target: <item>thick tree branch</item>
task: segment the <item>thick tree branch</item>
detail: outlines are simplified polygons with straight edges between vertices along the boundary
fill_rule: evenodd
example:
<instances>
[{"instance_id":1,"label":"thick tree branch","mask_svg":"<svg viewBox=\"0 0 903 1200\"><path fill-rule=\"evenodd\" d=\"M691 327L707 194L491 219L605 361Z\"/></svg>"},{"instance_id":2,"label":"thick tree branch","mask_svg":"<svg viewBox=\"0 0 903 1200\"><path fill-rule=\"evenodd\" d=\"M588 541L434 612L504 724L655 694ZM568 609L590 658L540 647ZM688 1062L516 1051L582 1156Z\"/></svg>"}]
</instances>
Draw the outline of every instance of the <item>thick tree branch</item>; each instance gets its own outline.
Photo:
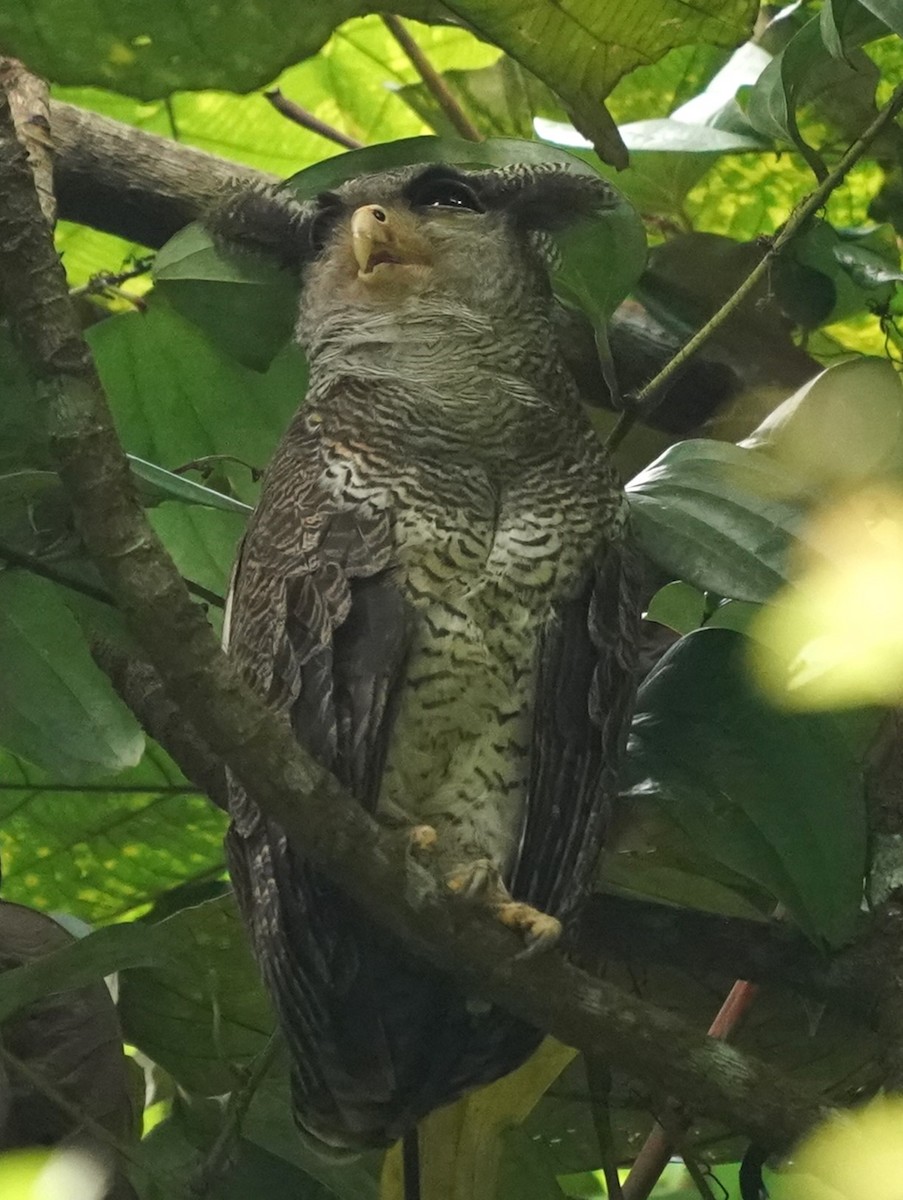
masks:
<instances>
[{"instance_id":1,"label":"thick tree branch","mask_svg":"<svg viewBox=\"0 0 903 1200\"><path fill-rule=\"evenodd\" d=\"M51 134L56 154L54 177L60 216L156 248L205 210L231 181L276 181L274 177L73 106L56 101L51 103Z\"/></svg>"},{"instance_id":2,"label":"thick tree branch","mask_svg":"<svg viewBox=\"0 0 903 1200\"><path fill-rule=\"evenodd\" d=\"M427 871L406 860L401 837L384 833L296 743L286 722L277 719L245 685L220 651L216 638L146 520L136 496L96 373L66 293L64 276L39 209L25 156L15 139L5 97L0 94L0 310L9 317L48 408L52 446L84 541L136 637L189 721L235 773L256 803L278 822L305 855L414 952L442 971L453 972L459 987L488 998L568 1044L589 1049L655 1093L691 1098L694 1111L720 1120L770 1146L788 1144L822 1116L823 1105L771 1067L705 1037L703 1033L552 955L528 961L518 957L519 940L484 913L451 901Z\"/></svg>"}]
</instances>

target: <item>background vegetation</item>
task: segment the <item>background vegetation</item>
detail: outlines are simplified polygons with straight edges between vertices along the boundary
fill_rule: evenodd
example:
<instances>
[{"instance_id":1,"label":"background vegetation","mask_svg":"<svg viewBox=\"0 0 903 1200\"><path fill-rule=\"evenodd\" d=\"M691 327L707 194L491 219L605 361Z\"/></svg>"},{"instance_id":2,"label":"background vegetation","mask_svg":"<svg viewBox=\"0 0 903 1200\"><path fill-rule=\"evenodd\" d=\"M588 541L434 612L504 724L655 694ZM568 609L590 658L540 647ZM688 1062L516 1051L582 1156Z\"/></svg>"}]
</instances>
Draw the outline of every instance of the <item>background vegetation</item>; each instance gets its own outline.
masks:
<instances>
[{"instance_id":1,"label":"background vegetation","mask_svg":"<svg viewBox=\"0 0 903 1200\"><path fill-rule=\"evenodd\" d=\"M901 93L903 17L895 0L826 0L760 12L752 0L511 2L414 0L388 21L354 0L106 7L94 0L25 0L0 12L0 50L51 81L50 132L72 118L65 104L283 178L302 194L397 161L503 162L568 155L614 180L626 203L566 245L557 291L590 320L575 329L575 351L600 402L593 419L618 453L649 567L647 656L615 840L603 859L587 957L597 972L707 1028L734 979L759 971L763 985L735 1039L813 1094L845 1104L899 1083L895 903L903 825L903 753L892 711L903 690L903 391L899 383L903 133L895 119L872 131L841 178L842 156ZM323 1162L302 1144L290 1122L283 1060L228 890L221 845L226 818L141 726L101 669L138 653L76 533L47 442L40 391L0 322L0 967L0 1146L55 1144L80 1127L118 1152L121 1195L362 1199L398 1196L396 1161ZM57 246L149 519L214 624L260 470L303 393L304 363L288 341L295 285L275 270L218 252L197 226L144 244L123 240L129 205L78 198L61 186ZM648 1078L600 1071L551 1042L532 1065L433 1123L426 1200L604 1196L603 1161L630 1161L657 1117L691 1166L669 1168L658 1195L739 1194L737 1159L754 1124L719 1123L687 1093L675 1109ZM664 935L640 900L657 900L737 922L680 923ZM650 390L649 381L716 311L720 320L703 346ZM819 204L777 254L772 240L817 185ZM0 1158L9 1186L43 1169L43 1159ZM97 976L118 969L115 1009ZM760 262L761 280L740 300L734 293ZM66 146L58 167L70 181L77 149ZM596 379L589 328L607 366Z\"/></svg>"}]
</instances>

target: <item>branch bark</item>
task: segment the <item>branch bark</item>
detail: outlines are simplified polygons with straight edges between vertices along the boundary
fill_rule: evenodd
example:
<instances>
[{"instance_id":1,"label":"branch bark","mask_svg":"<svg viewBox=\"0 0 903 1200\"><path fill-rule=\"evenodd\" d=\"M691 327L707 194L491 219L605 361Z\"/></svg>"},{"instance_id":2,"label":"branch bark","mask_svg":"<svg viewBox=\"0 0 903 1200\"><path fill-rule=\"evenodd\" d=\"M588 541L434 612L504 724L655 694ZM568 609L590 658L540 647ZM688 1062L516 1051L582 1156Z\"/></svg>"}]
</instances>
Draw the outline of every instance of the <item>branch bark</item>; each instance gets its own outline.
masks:
<instances>
[{"instance_id":1,"label":"branch bark","mask_svg":"<svg viewBox=\"0 0 903 1200\"><path fill-rule=\"evenodd\" d=\"M159 248L182 227L198 217L231 182L278 182L275 177L55 100L50 105L51 135L56 155L54 178L60 217L91 226L152 248Z\"/></svg>"},{"instance_id":2,"label":"branch bark","mask_svg":"<svg viewBox=\"0 0 903 1200\"><path fill-rule=\"evenodd\" d=\"M691 1097L694 1111L717 1118L769 1146L784 1146L799 1136L825 1113L821 1102L770 1066L713 1041L685 1023L584 972L555 955L527 961L517 957L520 941L486 914L450 901L428 872L405 859L402 838L384 832L346 796L337 781L300 749L286 723L276 719L244 684L220 651L216 638L144 517L91 359L68 299L62 269L40 212L25 155L15 138L5 95L0 95L0 310L10 318L48 410L53 448L81 535L134 634L187 719L243 783L252 799L282 826L300 851L434 968L453 973L458 986L493 1001L571 1045L591 1050L656 1094Z\"/></svg>"}]
</instances>

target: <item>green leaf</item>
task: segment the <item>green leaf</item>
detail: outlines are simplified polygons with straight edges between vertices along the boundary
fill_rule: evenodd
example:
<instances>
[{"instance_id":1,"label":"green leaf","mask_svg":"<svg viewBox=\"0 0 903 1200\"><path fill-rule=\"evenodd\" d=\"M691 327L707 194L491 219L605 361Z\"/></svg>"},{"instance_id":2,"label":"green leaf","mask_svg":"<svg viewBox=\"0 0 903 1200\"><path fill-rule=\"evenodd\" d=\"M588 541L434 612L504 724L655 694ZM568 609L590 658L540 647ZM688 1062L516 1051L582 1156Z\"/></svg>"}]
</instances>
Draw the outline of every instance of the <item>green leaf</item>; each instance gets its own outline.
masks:
<instances>
[{"instance_id":1,"label":"green leaf","mask_svg":"<svg viewBox=\"0 0 903 1200\"><path fill-rule=\"evenodd\" d=\"M782 712L769 706L751 683L745 660L746 639L727 630L703 630L689 635L668 652L642 685L633 724L627 774L632 793L651 796L718 861L768 890L783 905L810 937L838 946L851 936L860 905L865 864L866 833L861 760L850 751L842 717Z\"/></svg>"},{"instance_id":2,"label":"green leaf","mask_svg":"<svg viewBox=\"0 0 903 1200\"><path fill-rule=\"evenodd\" d=\"M827 168L820 155L804 140L797 123L797 109L816 93L827 88L841 90L857 77L857 71L846 53L883 32L873 17L857 6L848 8L849 16L845 21L842 36L837 31L837 25L830 26L836 36L828 46L824 39L825 28L819 16L814 16L804 24L764 70L747 97L746 114L750 123L767 137L790 142L796 146L819 179L826 177ZM842 59L834 56L839 44L845 53Z\"/></svg>"},{"instance_id":3,"label":"green leaf","mask_svg":"<svg viewBox=\"0 0 903 1200\"><path fill-rule=\"evenodd\" d=\"M903 480L903 387L896 371L888 359L862 357L828 368L779 405L743 442L742 446L766 451L784 473L786 493L828 494L880 479Z\"/></svg>"},{"instance_id":4,"label":"green leaf","mask_svg":"<svg viewBox=\"0 0 903 1200\"><path fill-rule=\"evenodd\" d=\"M896 0L825 0L819 15L821 37L826 47L835 58L845 58L851 44L861 44L861 41L880 37L889 29L903 36L903 15Z\"/></svg>"},{"instance_id":5,"label":"green leaf","mask_svg":"<svg viewBox=\"0 0 903 1200\"><path fill-rule=\"evenodd\" d=\"M131 971L120 982L120 1012L126 1036L186 1088L202 1095L217 1095L235 1088L239 1072L264 1048L273 1029L273 1018L248 947L245 933L231 895L182 910L154 926L154 938L163 956L159 966Z\"/></svg>"},{"instance_id":6,"label":"green leaf","mask_svg":"<svg viewBox=\"0 0 903 1200\"><path fill-rule=\"evenodd\" d=\"M257 490L251 471L266 465L278 440L301 401L306 381L300 357L290 349L279 356L265 375L246 368L210 343L194 325L175 312L161 297L152 297L146 312L116 316L90 328L88 336L124 448L136 457L169 469L209 456L232 456L237 462L223 461L223 475L233 493L243 501L254 502Z\"/></svg>"},{"instance_id":7,"label":"green leaf","mask_svg":"<svg viewBox=\"0 0 903 1200\"><path fill-rule=\"evenodd\" d=\"M153 272L156 285L175 310L197 325L218 349L245 366L264 372L290 338L297 310L299 286L295 276L262 257L214 243L201 225L191 224L175 235L157 255Z\"/></svg>"},{"instance_id":8,"label":"green leaf","mask_svg":"<svg viewBox=\"0 0 903 1200\"><path fill-rule=\"evenodd\" d=\"M720 596L756 602L767 600L788 577L788 550L793 538L801 535L803 515L800 505L786 501L787 482L784 471L766 456L725 443L695 439L674 445L626 485L635 531L642 549L663 571Z\"/></svg>"},{"instance_id":9,"label":"green leaf","mask_svg":"<svg viewBox=\"0 0 903 1200\"><path fill-rule=\"evenodd\" d=\"M116 771L138 763L144 748L144 737L138 725L91 658L75 620L51 583L22 572L0 571L0 743L14 753L69 780Z\"/></svg>"},{"instance_id":10,"label":"green leaf","mask_svg":"<svg viewBox=\"0 0 903 1200\"><path fill-rule=\"evenodd\" d=\"M44 405L37 395L33 382L9 336L6 324L0 320L0 472L23 466L42 468L49 466Z\"/></svg>"},{"instance_id":11,"label":"green leaf","mask_svg":"<svg viewBox=\"0 0 903 1200\"><path fill-rule=\"evenodd\" d=\"M883 237L880 230L836 230L827 222L815 220L779 257L772 272L772 282L776 296L784 311L806 329L845 319L857 313L877 311L887 306L896 287L903 277L898 250L892 238ZM810 316L794 299L800 287L800 271L814 275L817 301Z\"/></svg>"},{"instance_id":12,"label":"green leaf","mask_svg":"<svg viewBox=\"0 0 903 1200\"><path fill-rule=\"evenodd\" d=\"M90 933L78 941L70 941L60 928L60 941L66 944L23 966L0 972L0 1023L6 1021L13 1013L45 997L94 984L119 971L156 961L161 957L155 928L135 923L113 926Z\"/></svg>"},{"instance_id":13,"label":"green leaf","mask_svg":"<svg viewBox=\"0 0 903 1200\"><path fill-rule=\"evenodd\" d=\"M180 474L176 474L129 454L128 459L133 474L139 481L139 491L146 505L160 502L165 499L175 499L190 504L241 514L246 517L251 512L251 506L221 492L200 485Z\"/></svg>"},{"instance_id":14,"label":"green leaf","mask_svg":"<svg viewBox=\"0 0 903 1200\"><path fill-rule=\"evenodd\" d=\"M9 756L0 756L0 828L2 839L4 897L43 909L70 913L94 923L127 918L186 881L214 879L224 872L222 841L226 823L225 815L188 783L162 750L151 742L139 765L111 778L66 780Z\"/></svg>"},{"instance_id":15,"label":"green leaf","mask_svg":"<svg viewBox=\"0 0 903 1200\"><path fill-rule=\"evenodd\" d=\"M645 615L645 619L665 626L681 634L686 634L698 628L703 622L705 611L705 597L698 589L682 581L675 581L666 585L657 591L650 602Z\"/></svg>"},{"instance_id":16,"label":"green leaf","mask_svg":"<svg viewBox=\"0 0 903 1200\"><path fill-rule=\"evenodd\" d=\"M656 61L674 47L701 42L734 47L749 35L757 6L744 0L705 0L690 9L674 0L642 0L627 6L616 0L568 0L567 4L549 0L525 8L518 0L446 0L445 7L470 24L478 33L496 43L559 94L583 133L611 153L611 124L602 104L616 82L635 66Z\"/></svg>"},{"instance_id":17,"label":"green leaf","mask_svg":"<svg viewBox=\"0 0 903 1200\"><path fill-rule=\"evenodd\" d=\"M859 0L863 7L868 10L893 32L903 38L903 12L896 0Z\"/></svg>"}]
</instances>

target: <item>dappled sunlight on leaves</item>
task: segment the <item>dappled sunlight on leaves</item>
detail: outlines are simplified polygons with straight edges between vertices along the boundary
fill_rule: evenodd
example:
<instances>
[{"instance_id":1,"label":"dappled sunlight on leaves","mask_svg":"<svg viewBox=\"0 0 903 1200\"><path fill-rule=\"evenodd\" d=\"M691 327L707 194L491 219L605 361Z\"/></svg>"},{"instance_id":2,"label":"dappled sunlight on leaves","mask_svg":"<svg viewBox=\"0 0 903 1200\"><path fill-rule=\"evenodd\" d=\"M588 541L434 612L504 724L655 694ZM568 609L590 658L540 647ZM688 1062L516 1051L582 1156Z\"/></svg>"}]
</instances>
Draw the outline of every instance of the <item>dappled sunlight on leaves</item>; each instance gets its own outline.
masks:
<instances>
[{"instance_id":1,"label":"dappled sunlight on leaves","mask_svg":"<svg viewBox=\"0 0 903 1200\"><path fill-rule=\"evenodd\" d=\"M826 709L868 704L899 703L903 694L903 490L888 487L863 490L826 508L813 519L798 579L754 620L751 631L755 640L751 659L758 679L775 702L796 709Z\"/></svg>"},{"instance_id":2,"label":"dappled sunlight on leaves","mask_svg":"<svg viewBox=\"0 0 903 1200\"><path fill-rule=\"evenodd\" d=\"M792 1157L787 1170L773 1176L771 1192L773 1200L898 1200L903 1172L903 1096L884 1096L855 1111L837 1115L819 1128Z\"/></svg>"}]
</instances>

